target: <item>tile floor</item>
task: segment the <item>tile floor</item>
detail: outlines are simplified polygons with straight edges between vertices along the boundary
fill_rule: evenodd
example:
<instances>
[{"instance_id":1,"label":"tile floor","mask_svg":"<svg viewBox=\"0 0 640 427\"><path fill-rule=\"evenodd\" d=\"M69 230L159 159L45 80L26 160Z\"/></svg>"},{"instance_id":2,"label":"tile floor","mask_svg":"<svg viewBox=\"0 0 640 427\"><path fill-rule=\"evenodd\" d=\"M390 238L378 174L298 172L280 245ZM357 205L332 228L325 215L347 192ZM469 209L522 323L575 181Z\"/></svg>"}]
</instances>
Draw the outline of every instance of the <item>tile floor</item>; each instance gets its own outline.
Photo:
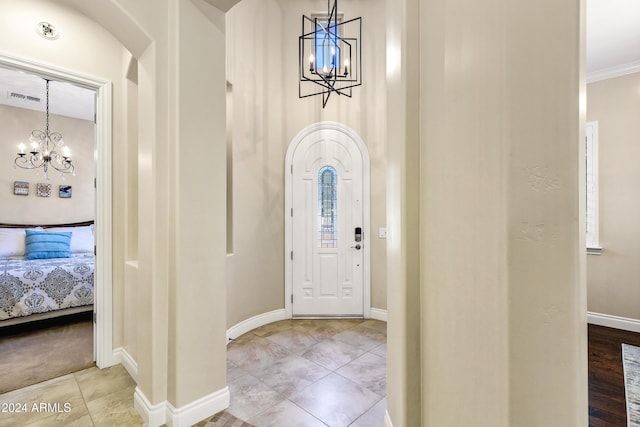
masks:
<instances>
[{"instance_id":1,"label":"tile floor","mask_svg":"<svg viewBox=\"0 0 640 427\"><path fill-rule=\"evenodd\" d=\"M373 320L328 319L324 320L290 320L273 323L254 330L240 337L228 345L228 382L231 394L230 409L197 424L204 427L245 427L249 424L258 427L347 427L383 427L386 405L386 323ZM134 382L121 365L102 370L94 367L58 378L0 395L0 426L143 426L142 421L133 407Z\"/></svg>"},{"instance_id":2,"label":"tile floor","mask_svg":"<svg viewBox=\"0 0 640 427\"><path fill-rule=\"evenodd\" d=\"M143 422L133 407L133 395L135 388L135 383L120 364L113 367L101 370L94 367L0 395L0 426L44 426L48 427L63 426L67 427L114 426L125 426L130 427L143 426Z\"/></svg>"},{"instance_id":3,"label":"tile floor","mask_svg":"<svg viewBox=\"0 0 640 427\"><path fill-rule=\"evenodd\" d=\"M386 323L374 320L340 319L321 320L290 320L273 323L251 331L229 344L227 353L228 365L228 383L231 394L231 405L227 412L257 427L347 427L373 427L384 426L384 413L386 409Z\"/></svg>"}]
</instances>

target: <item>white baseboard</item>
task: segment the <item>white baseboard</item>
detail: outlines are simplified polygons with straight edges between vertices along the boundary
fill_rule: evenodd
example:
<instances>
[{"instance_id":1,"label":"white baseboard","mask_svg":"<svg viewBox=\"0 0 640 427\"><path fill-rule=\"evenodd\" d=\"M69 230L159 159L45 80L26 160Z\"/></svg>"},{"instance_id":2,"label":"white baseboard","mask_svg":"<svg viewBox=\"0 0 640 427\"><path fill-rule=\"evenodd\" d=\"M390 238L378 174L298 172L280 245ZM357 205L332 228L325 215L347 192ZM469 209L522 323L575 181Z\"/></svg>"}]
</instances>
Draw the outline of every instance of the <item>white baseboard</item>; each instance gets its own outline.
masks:
<instances>
[{"instance_id":1,"label":"white baseboard","mask_svg":"<svg viewBox=\"0 0 640 427\"><path fill-rule=\"evenodd\" d=\"M386 410L385 413L384 421L385 423L385 427L393 427L393 426L388 410Z\"/></svg>"},{"instance_id":2,"label":"white baseboard","mask_svg":"<svg viewBox=\"0 0 640 427\"><path fill-rule=\"evenodd\" d=\"M267 324L286 319L286 313L284 309L278 309L249 318L235 325L228 329L226 334L228 343L232 340L254 329Z\"/></svg>"},{"instance_id":3,"label":"white baseboard","mask_svg":"<svg viewBox=\"0 0 640 427\"><path fill-rule=\"evenodd\" d=\"M372 320L373 319L382 321L387 322L387 310L379 309L375 308L371 308L370 312Z\"/></svg>"},{"instance_id":4,"label":"white baseboard","mask_svg":"<svg viewBox=\"0 0 640 427\"><path fill-rule=\"evenodd\" d=\"M228 387L224 388L188 404L176 409L169 403L167 403L167 416L166 423L168 427L188 427L193 425L204 419L209 417L229 407L230 403L230 393Z\"/></svg>"},{"instance_id":5,"label":"white baseboard","mask_svg":"<svg viewBox=\"0 0 640 427\"><path fill-rule=\"evenodd\" d=\"M115 364L122 364L134 381L137 383L137 373L138 375L137 363L125 349L120 347L113 351L113 359L115 362Z\"/></svg>"},{"instance_id":6,"label":"white baseboard","mask_svg":"<svg viewBox=\"0 0 640 427\"><path fill-rule=\"evenodd\" d=\"M588 312L587 317L588 323L596 325L614 328L633 332L640 333L640 320L598 313Z\"/></svg>"},{"instance_id":7,"label":"white baseboard","mask_svg":"<svg viewBox=\"0 0 640 427\"><path fill-rule=\"evenodd\" d=\"M175 408L171 403L164 401L158 404L152 405L137 386L134 393L134 407L148 427L158 427L166 424L169 427L188 427L229 407L230 401L230 393L228 387L224 388L183 406L179 408Z\"/></svg>"},{"instance_id":8,"label":"white baseboard","mask_svg":"<svg viewBox=\"0 0 640 427\"><path fill-rule=\"evenodd\" d=\"M137 386L134 393L134 407L144 422L147 427L158 427L165 424L166 416L166 401L153 405L148 400L146 397Z\"/></svg>"},{"instance_id":9,"label":"white baseboard","mask_svg":"<svg viewBox=\"0 0 640 427\"><path fill-rule=\"evenodd\" d=\"M269 312L254 316L235 325L228 329L226 333L227 339L227 344L232 340L252 330L270 323L287 319L286 312L284 309L277 309ZM387 320L387 311L382 309L371 308L370 313L370 318L386 322Z\"/></svg>"}]
</instances>

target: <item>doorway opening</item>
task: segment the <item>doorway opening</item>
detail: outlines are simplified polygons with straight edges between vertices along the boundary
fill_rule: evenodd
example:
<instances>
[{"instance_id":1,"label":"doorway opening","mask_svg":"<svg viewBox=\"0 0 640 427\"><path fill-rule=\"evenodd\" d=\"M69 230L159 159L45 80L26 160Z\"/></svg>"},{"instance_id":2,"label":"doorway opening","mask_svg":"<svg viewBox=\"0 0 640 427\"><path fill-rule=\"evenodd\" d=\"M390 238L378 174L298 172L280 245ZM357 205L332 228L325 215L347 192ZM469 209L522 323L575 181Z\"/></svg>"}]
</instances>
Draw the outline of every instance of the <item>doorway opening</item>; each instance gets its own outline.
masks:
<instances>
[{"instance_id":1,"label":"doorway opening","mask_svg":"<svg viewBox=\"0 0 640 427\"><path fill-rule=\"evenodd\" d=\"M1 54L0 59L0 68L66 84L71 87L95 93L95 108L93 134L94 147L89 155L89 160L93 166L84 169L95 173L93 180L84 191L93 191L94 201L89 209L93 214L93 218L86 218L87 222L93 221L92 229L93 253L95 259L93 274L93 354L98 368L113 365L112 339L112 231L111 148L112 144L111 137L112 120L111 115L112 94L111 83L105 80L46 65L33 61ZM58 186L48 184L51 189L50 197L63 198L70 201L74 200L73 188L60 189L66 196L58 196ZM46 181L35 171L26 171L34 173L31 186L40 181ZM53 217L44 225L59 224L58 218ZM77 143L69 140L72 151ZM27 139L30 129L23 129ZM55 171L49 171L53 178Z\"/></svg>"}]
</instances>

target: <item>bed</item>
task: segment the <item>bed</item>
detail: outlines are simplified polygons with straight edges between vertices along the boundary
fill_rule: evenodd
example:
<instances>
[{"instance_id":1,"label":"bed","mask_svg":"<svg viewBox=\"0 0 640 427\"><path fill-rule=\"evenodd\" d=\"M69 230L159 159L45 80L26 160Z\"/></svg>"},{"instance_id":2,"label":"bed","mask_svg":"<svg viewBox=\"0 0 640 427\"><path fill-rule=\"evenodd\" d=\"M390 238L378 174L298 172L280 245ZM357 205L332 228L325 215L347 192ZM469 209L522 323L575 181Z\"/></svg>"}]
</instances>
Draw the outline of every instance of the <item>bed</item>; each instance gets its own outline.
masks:
<instances>
[{"instance_id":1,"label":"bed","mask_svg":"<svg viewBox=\"0 0 640 427\"><path fill-rule=\"evenodd\" d=\"M0 224L0 327L87 311L93 311L94 289L93 221L55 225L26 225ZM63 250L59 252L58 247L53 251L47 245L47 252L34 252L34 239L42 237L47 240L61 238Z\"/></svg>"}]
</instances>

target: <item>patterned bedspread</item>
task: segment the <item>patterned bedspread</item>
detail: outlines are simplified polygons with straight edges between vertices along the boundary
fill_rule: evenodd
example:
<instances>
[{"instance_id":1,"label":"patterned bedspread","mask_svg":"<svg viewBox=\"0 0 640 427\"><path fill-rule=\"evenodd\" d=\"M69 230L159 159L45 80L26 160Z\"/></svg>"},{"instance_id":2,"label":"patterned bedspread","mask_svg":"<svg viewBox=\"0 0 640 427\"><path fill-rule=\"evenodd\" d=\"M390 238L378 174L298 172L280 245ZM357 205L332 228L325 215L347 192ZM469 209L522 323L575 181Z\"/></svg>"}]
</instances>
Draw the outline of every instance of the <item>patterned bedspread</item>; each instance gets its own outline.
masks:
<instances>
[{"instance_id":1,"label":"patterned bedspread","mask_svg":"<svg viewBox=\"0 0 640 427\"><path fill-rule=\"evenodd\" d=\"M24 316L67 308L93 304L94 294L94 255L84 255L70 258L42 259L34 260L20 260L0 259L0 320Z\"/></svg>"}]
</instances>

